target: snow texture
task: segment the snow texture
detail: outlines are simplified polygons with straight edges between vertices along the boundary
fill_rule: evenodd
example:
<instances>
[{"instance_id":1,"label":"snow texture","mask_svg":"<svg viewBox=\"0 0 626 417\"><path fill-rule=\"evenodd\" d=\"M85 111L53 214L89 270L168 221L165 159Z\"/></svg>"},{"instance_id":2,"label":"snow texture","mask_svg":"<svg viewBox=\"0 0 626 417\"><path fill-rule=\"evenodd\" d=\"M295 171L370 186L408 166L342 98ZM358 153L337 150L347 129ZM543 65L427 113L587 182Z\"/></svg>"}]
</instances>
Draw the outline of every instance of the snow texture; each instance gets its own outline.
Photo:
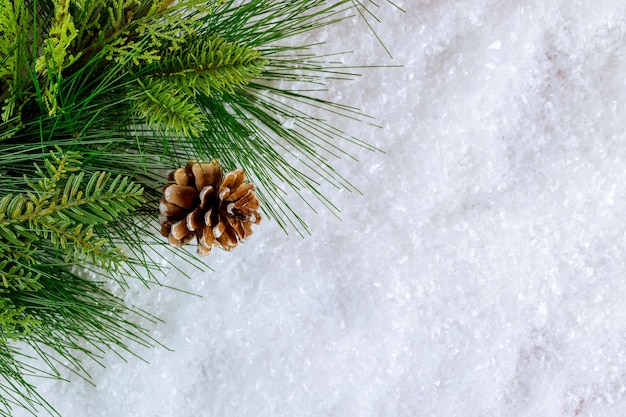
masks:
<instances>
[{"instance_id":1,"label":"snow texture","mask_svg":"<svg viewBox=\"0 0 626 417\"><path fill-rule=\"evenodd\" d=\"M394 57L390 59L359 17L309 35L307 40L328 41L330 50L353 50L346 63L362 65L379 64L403 67L365 69L357 80L333 84L326 97L358 106L375 117L380 129L334 117L329 122L383 149L384 153L347 146L358 162L345 157L335 165L363 194L325 186L321 189L341 210L341 221L325 210L315 214L295 198L291 204L310 224L311 236L286 235L273 221L262 221L249 241L230 253L215 250L206 261L215 270L186 279L173 271L163 282L201 296L197 297L163 288L147 291L139 284L126 296L128 302L162 317L166 323L147 324L168 348L137 349L144 360L106 355L105 368L89 364L95 386L69 375L72 382L37 381L40 390L65 417L133 416L238 417L354 417L625 416L626 404L626 3L622 0L407 0L398 2L406 14L383 2L375 12L382 22L372 24Z\"/></svg>"}]
</instances>

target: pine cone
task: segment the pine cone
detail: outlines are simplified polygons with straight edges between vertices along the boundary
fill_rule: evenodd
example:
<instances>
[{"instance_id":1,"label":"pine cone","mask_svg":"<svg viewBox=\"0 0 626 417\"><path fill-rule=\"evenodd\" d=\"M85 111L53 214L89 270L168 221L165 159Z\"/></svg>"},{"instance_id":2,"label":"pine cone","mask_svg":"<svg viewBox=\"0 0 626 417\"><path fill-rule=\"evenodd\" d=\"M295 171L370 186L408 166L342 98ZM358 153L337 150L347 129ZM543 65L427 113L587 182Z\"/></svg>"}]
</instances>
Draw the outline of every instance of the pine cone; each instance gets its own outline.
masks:
<instances>
[{"instance_id":1,"label":"pine cone","mask_svg":"<svg viewBox=\"0 0 626 417\"><path fill-rule=\"evenodd\" d=\"M226 250L231 250L240 242L245 241L252 233L252 224L259 224L261 217L258 211L260 202L256 199L254 184L245 183L245 174L240 168L223 176L222 169L215 159L211 163L202 163L191 160L184 168L180 168L171 173L163 190L163 197L159 206L160 214L161 234L166 237L171 245L180 247L190 242L195 236L198 244L197 253L201 256L208 255L213 245Z\"/></svg>"}]
</instances>

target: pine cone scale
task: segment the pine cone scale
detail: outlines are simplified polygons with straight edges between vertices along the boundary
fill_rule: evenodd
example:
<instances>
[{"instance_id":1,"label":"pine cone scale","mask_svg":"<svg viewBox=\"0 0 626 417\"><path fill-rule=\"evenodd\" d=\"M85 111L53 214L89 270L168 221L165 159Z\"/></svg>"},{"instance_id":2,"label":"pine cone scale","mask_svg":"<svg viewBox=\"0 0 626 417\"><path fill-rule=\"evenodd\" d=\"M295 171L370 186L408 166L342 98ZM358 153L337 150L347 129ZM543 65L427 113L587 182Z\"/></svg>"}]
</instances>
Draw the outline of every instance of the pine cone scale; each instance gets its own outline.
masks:
<instances>
[{"instance_id":1,"label":"pine cone scale","mask_svg":"<svg viewBox=\"0 0 626 417\"><path fill-rule=\"evenodd\" d=\"M191 166L191 172L195 179L195 185L197 190L202 190L206 186L211 186L216 183L220 184L221 180L221 168L212 163L196 163Z\"/></svg>"},{"instance_id":2,"label":"pine cone scale","mask_svg":"<svg viewBox=\"0 0 626 417\"><path fill-rule=\"evenodd\" d=\"M193 231L199 230L203 225L202 212L201 207L197 207L195 210L187 215L186 220L188 230Z\"/></svg>"},{"instance_id":3,"label":"pine cone scale","mask_svg":"<svg viewBox=\"0 0 626 417\"><path fill-rule=\"evenodd\" d=\"M235 204L236 207L243 210L247 209L250 210L255 210L259 208L259 203L257 199L254 194L254 188L248 191L246 195L239 199Z\"/></svg>"},{"instance_id":4,"label":"pine cone scale","mask_svg":"<svg viewBox=\"0 0 626 417\"><path fill-rule=\"evenodd\" d=\"M211 198L214 193L214 187L212 186L206 186L202 188L202 189L199 196L200 200L200 207L203 209L210 209L211 199Z\"/></svg>"},{"instance_id":5,"label":"pine cone scale","mask_svg":"<svg viewBox=\"0 0 626 417\"><path fill-rule=\"evenodd\" d=\"M162 200L159 207L160 214L163 215L174 218L180 218L184 217L186 212L185 209L174 204L168 202L164 200Z\"/></svg>"},{"instance_id":6,"label":"pine cone scale","mask_svg":"<svg viewBox=\"0 0 626 417\"><path fill-rule=\"evenodd\" d=\"M194 207L198 194L197 190L193 187L175 184L173 184L166 187L164 191L164 197L165 201L169 203L188 210Z\"/></svg>"},{"instance_id":7,"label":"pine cone scale","mask_svg":"<svg viewBox=\"0 0 626 417\"><path fill-rule=\"evenodd\" d=\"M180 168L175 171L174 171L172 180L177 184L185 186L189 186L189 176L184 168Z\"/></svg>"},{"instance_id":8,"label":"pine cone scale","mask_svg":"<svg viewBox=\"0 0 626 417\"><path fill-rule=\"evenodd\" d=\"M187 224L186 219L183 219L173 224L171 228L171 235L177 240L182 240L187 237L190 233L191 231L187 228Z\"/></svg>"},{"instance_id":9,"label":"pine cone scale","mask_svg":"<svg viewBox=\"0 0 626 417\"><path fill-rule=\"evenodd\" d=\"M241 186L240 186L226 198L224 198L228 200L226 201L236 201L240 199L250 192L253 188L253 184L246 184Z\"/></svg>"},{"instance_id":10,"label":"pine cone scale","mask_svg":"<svg viewBox=\"0 0 626 417\"><path fill-rule=\"evenodd\" d=\"M206 226L201 230L199 241L198 239L199 246L202 246L206 248L210 251L213 244L214 244L215 238L213 231L213 228L210 226Z\"/></svg>"}]
</instances>

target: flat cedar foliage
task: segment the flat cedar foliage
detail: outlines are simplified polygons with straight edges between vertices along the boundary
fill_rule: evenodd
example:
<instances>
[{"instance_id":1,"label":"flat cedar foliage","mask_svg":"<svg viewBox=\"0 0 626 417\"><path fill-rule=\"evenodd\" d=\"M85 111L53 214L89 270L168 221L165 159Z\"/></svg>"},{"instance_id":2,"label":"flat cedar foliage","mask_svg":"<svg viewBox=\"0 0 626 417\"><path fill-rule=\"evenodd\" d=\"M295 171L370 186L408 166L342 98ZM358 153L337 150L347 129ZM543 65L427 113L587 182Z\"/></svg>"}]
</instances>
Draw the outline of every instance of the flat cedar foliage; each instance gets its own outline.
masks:
<instances>
[{"instance_id":1,"label":"flat cedar foliage","mask_svg":"<svg viewBox=\"0 0 626 417\"><path fill-rule=\"evenodd\" d=\"M313 198L334 211L332 203L319 193L318 177L347 190L354 187L334 170L331 161L344 154L341 141L359 142L310 113L330 112L358 119L365 117L352 107L325 101L314 94L330 80L352 78L351 70L314 53L314 45L290 45L284 40L358 14L365 16L371 11L359 0L178 0L0 0L0 415L10 416L14 407L57 415L53 406L37 392L32 376L61 378L60 365L88 379L83 359L99 360L104 353L132 354L131 345L151 347L156 343L136 321L156 318L127 306L109 291L112 284L125 289L129 278L156 285L164 263L150 246L166 244L156 230L159 200L168 172L192 159L209 161L216 158L224 167L245 169L258 185L262 211L286 230L306 232L306 226L287 203L288 190L308 201ZM194 258L181 250L178 261L194 262Z\"/></svg>"}]
</instances>

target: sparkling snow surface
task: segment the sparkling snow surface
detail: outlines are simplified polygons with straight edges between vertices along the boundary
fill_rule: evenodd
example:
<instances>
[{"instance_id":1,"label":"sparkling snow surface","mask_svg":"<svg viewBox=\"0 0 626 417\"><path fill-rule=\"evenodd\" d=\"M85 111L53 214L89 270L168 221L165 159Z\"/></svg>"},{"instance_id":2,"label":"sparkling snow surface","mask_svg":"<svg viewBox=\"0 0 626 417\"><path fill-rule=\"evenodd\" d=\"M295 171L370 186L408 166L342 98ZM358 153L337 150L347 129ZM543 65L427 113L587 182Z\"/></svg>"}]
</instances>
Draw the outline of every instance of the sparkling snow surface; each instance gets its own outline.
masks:
<instances>
[{"instance_id":1,"label":"sparkling snow surface","mask_svg":"<svg viewBox=\"0 0 626 417\"><path fill-rule=\"evenodd\" d=\"M334 164L364 195L323 185L322 190L341 210L341 222L325 209L315 215L295 198L292 204L308 222L312 236L285 235L274 221L261 222L250 241L231 253L214 251L206 261L214 270L188 280L173 272L163 282L203 296L196 297L166 289L147 291L139 285L127 296L128 302L161 316L167 322L151 326L157 339L170 348L137 349L148 364L132 357L126 363L113 354L105 358L106 369L89 363L95 387L70 375L71 383L37 381L41 391L65 417L205 417L349 417L626 416L626 3L622 0L399 0L406 14L381 1L374 26L395 59L390 59L358 17L312 35L306 41L328 41L333 51L353 50L345 62L358 65L404 65L400 68L365 69L356 81L332 84L327 98L358 106L375 117L382 130L332 117L330 122L383 149L385 154L347 146L360 162L345 158Z\"/></svg>"}]
</instances>

